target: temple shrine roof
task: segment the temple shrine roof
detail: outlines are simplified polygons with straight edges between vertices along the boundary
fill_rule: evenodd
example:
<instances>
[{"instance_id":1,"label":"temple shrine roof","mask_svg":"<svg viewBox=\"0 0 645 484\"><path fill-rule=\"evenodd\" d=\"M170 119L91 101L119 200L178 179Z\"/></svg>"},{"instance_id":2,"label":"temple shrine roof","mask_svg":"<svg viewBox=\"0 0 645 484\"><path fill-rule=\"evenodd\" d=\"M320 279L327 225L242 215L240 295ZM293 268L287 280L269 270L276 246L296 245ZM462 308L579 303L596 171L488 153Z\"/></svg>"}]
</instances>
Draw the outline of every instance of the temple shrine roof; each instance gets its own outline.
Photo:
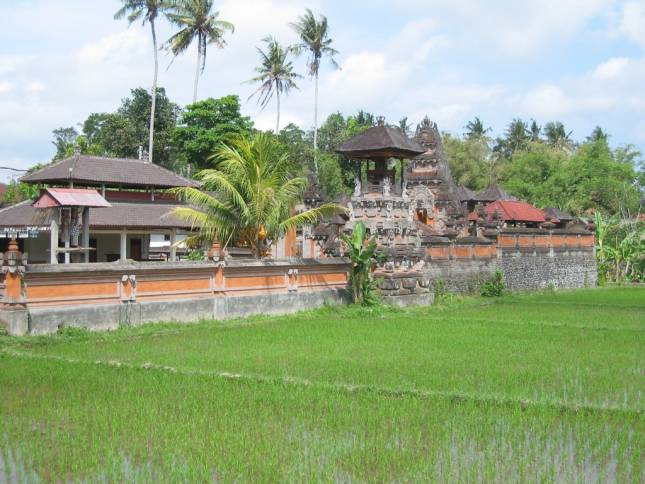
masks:
<instances>
[{"instance_id":1,"label":"temple shrine roof","mask_svg":"<svg viewBox=\"0 0 645 484\"><path fill-rule=\"evenodd\" d=\"M197 183L160 166L145 160L102 157L83 155L75 155L71 157L46 166L39 170L21 177L21 181L34 184L38 183L47 184L66 184L72 182L84 185L97 186L102 185L141 188L149 187L153 188L198 187Z\"/></svg>"},{"instance_id":2,"label":"temple shrine roof","mask_svg":"<svg viewBox=\"0 0 645 484\"><path fill-rule=\"evenodd\" d=\"M347 140L336 149L337 152L349 158L367 159L374 158L409 158L414 157L427 151L415 141L408 138L399 128L382 125L378 125L370 128L366 131Z\"/></svg>"},{"instance_id":3,"label":"temple shrine roof","mask_svg":"<svg viewBox=\"0 0 645 484\"><path fill-rule=\"evenodd\" d=\"M458 200L462 202L466 201L475 200L476 195L475 192L462 185L461 185L457 188L456 192L456 196Z\"/></svg>"},{"instance_id":4,"label":"temple shrine roof","mask_svg":"<svg viewBox=\"0 0 645 484\"><path fill-rule=\"evenodd\" d=\"M502 187L497 184L491 184L488 188L474 196L474 200L484 202L491 202L499 200L516 200L516 198L507 193Z\"/></svg>"}]
</instances>

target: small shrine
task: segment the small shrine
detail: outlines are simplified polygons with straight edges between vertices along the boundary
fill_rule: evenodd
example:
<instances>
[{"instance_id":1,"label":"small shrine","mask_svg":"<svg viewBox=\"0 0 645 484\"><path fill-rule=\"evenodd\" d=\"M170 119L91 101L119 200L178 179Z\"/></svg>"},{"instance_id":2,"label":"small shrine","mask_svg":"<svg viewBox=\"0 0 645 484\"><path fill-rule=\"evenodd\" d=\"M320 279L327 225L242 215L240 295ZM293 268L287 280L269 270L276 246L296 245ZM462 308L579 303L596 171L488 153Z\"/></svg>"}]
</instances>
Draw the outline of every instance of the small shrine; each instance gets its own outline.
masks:
<instances>
[{"instance_id":1,"label":"small shrine","mask_svg":"<svg viewBox=\"0 0 645 484\"><path fill-rule=\"evenodd\" d=\"M58 253L64 254L64 263L69 264L73 258L78 260L82 254L83 262L89 262L89 254L92 249L89 243L90 227L89 208L103 208L112 206L96 190L90 189L66 188L47 188L42 190L40 196L32 205L36 209L53 212L50 216L50 263L54 264L58 263ZM62 238L63 247L59 246Z\"/></svg>"},{"instance_id":2,"label":"small shrine","mask_svg":"<svg viewBox=\"0 0 645 484\"><path fill-rule=\"evenodd\" d=\"M423 232L420 227L419 215L433 210L433 194L423 186L409 191L405 174L405 162L425 152L424 148L406 136L399 128L385 125L384 118L379 118L378 125L348 140L336 151L356 164L356 173L354 191L347 203L349 219L342 230L350 233L358 220L363 222L370 236L377 235L382 259L377 270L383 279L380 286L384 294L399 295L399 290L405 290L409 295L418 289L422 275L420 270L424 264L425 250L421 246Z\"/></svg>"}]
</instances>

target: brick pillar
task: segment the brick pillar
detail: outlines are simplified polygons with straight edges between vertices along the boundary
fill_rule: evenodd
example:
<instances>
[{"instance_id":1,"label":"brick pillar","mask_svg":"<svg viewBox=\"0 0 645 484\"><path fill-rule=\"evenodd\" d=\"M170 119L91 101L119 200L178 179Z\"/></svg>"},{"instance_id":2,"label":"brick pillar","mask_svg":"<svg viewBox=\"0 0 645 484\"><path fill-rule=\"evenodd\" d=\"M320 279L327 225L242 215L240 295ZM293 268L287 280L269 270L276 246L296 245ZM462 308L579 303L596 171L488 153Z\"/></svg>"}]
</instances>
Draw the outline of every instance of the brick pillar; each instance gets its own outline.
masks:
<instances>
[{"instance_id":1,"label":"brick pillar","mask_svg":"<svg viewBox=\"0 0 645 484\"><path fill-rule=\"evenodd\" d=\"M7 252L0 254L2 270L4 276L4 293L0 307L0 324L6 327L9 334L20 336L28 333L28 318L27 301L25 295L25 288L23 279L27 261L27 256L19 251L17 242L14 236L10 241Z\"/></svg>"}]
</instances>

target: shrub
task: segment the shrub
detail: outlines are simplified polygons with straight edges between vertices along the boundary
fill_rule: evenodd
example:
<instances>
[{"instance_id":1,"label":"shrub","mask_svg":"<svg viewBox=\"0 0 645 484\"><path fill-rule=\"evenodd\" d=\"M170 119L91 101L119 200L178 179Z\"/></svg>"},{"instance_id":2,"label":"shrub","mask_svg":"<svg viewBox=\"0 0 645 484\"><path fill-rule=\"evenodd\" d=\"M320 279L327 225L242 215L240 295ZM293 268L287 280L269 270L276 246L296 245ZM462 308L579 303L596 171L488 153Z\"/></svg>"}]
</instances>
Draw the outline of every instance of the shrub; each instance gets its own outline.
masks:
<instances>
[{"instance_id":1,"label":"shrub","mask_svg":"<svg viewBox=\"0 0 645 484\"><path fill-rule=\"evenodd\" d=\"M497 270L493 276L482 284L481 289L481 296L486 297L498 297L503 295L505 291L505 286L503 280L503 275L501 271Z\"/></svg>"}]
</instances>

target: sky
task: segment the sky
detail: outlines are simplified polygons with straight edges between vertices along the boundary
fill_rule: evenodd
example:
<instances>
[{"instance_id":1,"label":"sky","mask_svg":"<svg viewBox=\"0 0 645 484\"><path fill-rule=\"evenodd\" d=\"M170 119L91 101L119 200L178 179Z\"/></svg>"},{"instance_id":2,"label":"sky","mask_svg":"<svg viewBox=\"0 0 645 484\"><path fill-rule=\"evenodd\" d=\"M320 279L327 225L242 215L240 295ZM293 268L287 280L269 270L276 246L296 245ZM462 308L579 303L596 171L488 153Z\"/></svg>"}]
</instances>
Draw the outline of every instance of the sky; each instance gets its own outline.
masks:
<instances>
[{"instance_id":1,"label":"sky","mask_svg":"<svg viewBox=\"0 0 645 484\"><path fill-rule=\"evenodd\" d=\"M269 33L286 45L297 41L290 24L308 8L327 16L340 70L325 61L321 68L319 107L321 121L332 112L351 114L363 109L394 123L405 116L415 125L427 115L444 131L460 134L467 122L477 116L499 136L513 118L536 119L540 124L560 119L576 140L582 140L598 125L610 134L613 147L632 143L645 152L645 0L525 0L521 1L413 0L215 0L221 18L233 22L236 28L224 50L209 46L205 72L200 80L199 98L239 94L243 110L262 130L275 127L275 106L272 102L263 111L250 96L255 87L243 82L251 78L258 59L256 48ZM134 86L150 87L153 73L152 44L149 27L112 19L121 2L117 0L0 0L2 15L0 19L0 165L24 169L53 157L52 130L62 126L76 126L92 112L114 111ZM165 87L169 98L182 106L191 102L197 50L191 49L172 63L170 54L160 53L159 85ZM307 76L299 81L299 88L282 101L281 126L293 122L304 128L313 127L314 83ZM165 19L158 20L158 39L166 40L174 30ZM305 57L295 60L298 70L305 74ZM0 179L5 180L13 174L0 169Z\"/></svg>"}]
</instances>

